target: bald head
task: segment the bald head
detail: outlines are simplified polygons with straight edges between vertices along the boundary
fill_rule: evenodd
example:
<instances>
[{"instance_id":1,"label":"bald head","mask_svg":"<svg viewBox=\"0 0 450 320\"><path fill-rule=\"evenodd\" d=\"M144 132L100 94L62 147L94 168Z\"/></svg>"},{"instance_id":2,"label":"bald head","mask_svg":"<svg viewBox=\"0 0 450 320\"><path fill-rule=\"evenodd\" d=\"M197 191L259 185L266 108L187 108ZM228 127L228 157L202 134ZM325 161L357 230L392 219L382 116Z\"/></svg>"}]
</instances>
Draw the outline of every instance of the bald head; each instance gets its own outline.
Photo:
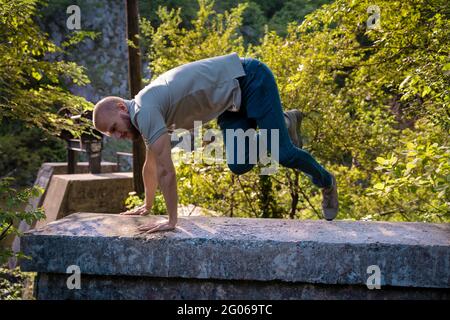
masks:
<instances>
[{"instance_id":1,"label":"bald head","mask_svg":"<svg viewBox=\"0 0 450 320\"><path fill-rule=\"evenodd\" d=\"M132 125L128 109L124 99L119 97L111 96L101 100L95 105L93 113L93 123L95 128L106 135L109 136L121 139L137 139L141 133Z\"/></svg>"},{"instance_id":2,"label":"bald head","mask_svg":"<svg viewBox=\"0 0 450 320\"><path fill-rule=\"evenodd\" d=\"M95 128L101 132L105 132L109 127L111 121L118 113L121 109L121 105L125 107L125 103L122 98L113 96L109 96L101 100L95 105L93 113L93 123Z\"/></svg>"}]
</instances>

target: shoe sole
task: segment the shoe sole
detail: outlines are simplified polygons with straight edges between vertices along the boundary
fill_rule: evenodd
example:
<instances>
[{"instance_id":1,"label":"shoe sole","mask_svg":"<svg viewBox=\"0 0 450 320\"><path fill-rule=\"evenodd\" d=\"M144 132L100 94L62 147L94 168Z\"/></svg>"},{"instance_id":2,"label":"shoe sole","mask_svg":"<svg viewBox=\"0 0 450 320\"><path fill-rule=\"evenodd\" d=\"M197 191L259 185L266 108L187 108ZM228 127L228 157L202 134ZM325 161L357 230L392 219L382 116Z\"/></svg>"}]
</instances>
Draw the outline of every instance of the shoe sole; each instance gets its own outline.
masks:
<instances>
[{"instance_id":1,"label":"shoe sole","mask_svg":"<svg viewBox=\"0 0 450 320\"><path fill-rule=\"evenodd\" d=\"M300 125L303 117L303 115L300 111L296 110L292 110L292 111L288 113L286 112L289 116L287 116L291 124L288 128L288 130L290 138L294 145L298 147L298 148L302 148ZM293 127L292 122L295 122L295 125ZM295 115L292 118L291 115Z\"/></svg>"},{"instance_id":2,"label":"shoe sole","mask_svg":"<svg viewBox=\"0 0 450 320\"><path fill-rule=\"evenodd\" d=\"M328 208L328 210L324 210L323 211L323 217L326 219L324 220L330 221L334 220L337 216L339 209L339 201L338 204L337 208ZM337 189L337 185L337 184L336 180L334 176L332 176L333 182ZM331 210L331 214L326 214L327 211L330 212ZM337 199L338 202L338 195L336 195ZM337 192L337 190L336 189L336 194Z\"/></svg>"}]
</instances>

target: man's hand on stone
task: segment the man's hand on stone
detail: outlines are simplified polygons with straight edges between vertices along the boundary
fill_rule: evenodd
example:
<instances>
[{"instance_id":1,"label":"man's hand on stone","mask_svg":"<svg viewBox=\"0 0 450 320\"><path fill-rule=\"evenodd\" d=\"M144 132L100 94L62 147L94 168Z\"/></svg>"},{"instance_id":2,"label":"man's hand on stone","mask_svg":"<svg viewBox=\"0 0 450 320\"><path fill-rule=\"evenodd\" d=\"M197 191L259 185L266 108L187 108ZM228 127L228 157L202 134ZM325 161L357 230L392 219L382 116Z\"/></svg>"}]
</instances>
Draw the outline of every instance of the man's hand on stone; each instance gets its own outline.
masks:
<instances>
[{"instance_id":1,"label":"man's hand on stone","mask_svg":"<svg viewBox=\"0 0 450 320\"><path fill-rule=\"evenodd\" d=\"M168 231L173 230L176 228L176 224L171 223L167 221L163 222L152 222L147 224L141 225L143 226L138 227L138 230L142 232L151 233L159 231Z\"/></svg>"},{"instance_id":2,"label":"man's hand on stone","mask_svg":"<svg viewBox=\"0 0 450 320\"><path fill-rule=\"evenodd\" d=\"M142 205L142 206L137 207L133 209L131 209L127 211L120 213L120 215L139 215L144 216L149 214L149 210L146 207L146 205Z\"/></svg>"}]
</instances>

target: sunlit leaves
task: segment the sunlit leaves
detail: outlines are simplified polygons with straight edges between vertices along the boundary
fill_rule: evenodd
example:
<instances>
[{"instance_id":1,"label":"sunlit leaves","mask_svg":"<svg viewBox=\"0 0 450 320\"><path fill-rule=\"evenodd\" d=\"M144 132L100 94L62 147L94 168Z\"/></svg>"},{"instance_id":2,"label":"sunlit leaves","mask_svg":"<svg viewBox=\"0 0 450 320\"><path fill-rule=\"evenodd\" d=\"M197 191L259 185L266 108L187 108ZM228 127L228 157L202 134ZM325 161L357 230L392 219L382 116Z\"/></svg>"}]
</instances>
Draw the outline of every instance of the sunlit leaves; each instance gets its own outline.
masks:
<instances>
[{"instance_id":1,"label":"sunlit leaves","mask_svg":"<svg viewBox=\"0 0 450 320\"><path fill-rule=\"evenodd\" d=\"M450 25L445 0L379 1L381 29L367 29L367 8L375 3L368 0L349 1L337 0L307 15L303 23L291 22L284 37L267 30L259 46L244 47L237 29L240 23L241 6L223 15L212 12L211 2L204 2L190 30L183 29L179 11L169 11L163 8L158 11L162 24L156 30L146 21L142 21L142 29L148 41L148 55L154 77L180 64L233 51L260 59L272 69L276 78L284 109L299 109L306 114L302 128L306 148L322 164L337 176L339 188L341 218L378 220L383 219L437 221L449 221L449 189L445 186L450 185L448 142L450 126ZM183 201L200 204L229 214L231 205L242 215L252 216L251 207L257 203L257 189L249 187L257 185L259 177L254 171L242 176L241 186L236 179L232 181L227 167L206 167L194 165L177 167ZM289 212L289 190L284 169L272 179L278 203ZM312 204L320 208L321 192L302 174L298 184ZM304 218L317 218L305 199L301 197L297 216Z\"/></svg>"},{"instance_id":2,"label":"sunlit leaves","mask_svg":"<svg viewBox=\"0 0 450 320\"><path fill-rule=\"evenodd\" d=\"M25 209L25 207L31 198L37 197L43 193L42 189L37 187L22 189L24 190L17 190L11 187L12 178L2 178L0 181L0 203L2 203L2 207L0 209L0 241L9 235L16 235L20 236L21 234L17 227L20 221L24 221L30 225L34 222L43 219L45 216L44 211L40 208L35 210ZM8 257L15 256L15 254L9 249L0 249L0 265L4 263Z\"/></svg>"},{"instance_id":3,"label":"sunlit leaves","mask_svg":"<svg viewBox=\"0 0 450 320\"><path fill-rule=\"evenodd\" d=\"M69 92L68 85L73 84L81 86L87 84L89 80L81 67L72 62L68 62L60 59L55 59L62 50L48 39L47 35L39 29L36 19L36 0L26 0L14 1L0 0L0 38L2 42L0 49L0 105L1 117L20 120L38 127L51 134L57 134L63 129L77 131L83 130L82 126L75 127L66 120L68 114L78 114L85 110L92 108L92 104L80 97L76 97ZM77 43L87 36L93 38L95 34L87 32L75 34L65 45L72 45Z\"/></svg>"},{"instance_id":4,"label":"sunlit leaves","mask_svg":"<svg viewBox=\"0 0 450 320\"><path fill-rule=\"evenodd\" d=\"M246 3L222 14L216 13L213 9L213 1L199 1L200 6L197 16L192 22L193 28L188 30L184 28L180 27L181 22L180 9L176 10L169 10L163 7L158 8L158 15L161 21L160 25L156 29L152 27L149 21L143 19L141 23L141 31L144 36L144 45L147 43L145 38L149 38L147 51L150 64L150 68L154 77L172 68L182 64L209 57L233 52L234 51L240 54L244 54L243 38L238 31L242 21L242 15L246 7Z\"/></svg>"}]
</instances>

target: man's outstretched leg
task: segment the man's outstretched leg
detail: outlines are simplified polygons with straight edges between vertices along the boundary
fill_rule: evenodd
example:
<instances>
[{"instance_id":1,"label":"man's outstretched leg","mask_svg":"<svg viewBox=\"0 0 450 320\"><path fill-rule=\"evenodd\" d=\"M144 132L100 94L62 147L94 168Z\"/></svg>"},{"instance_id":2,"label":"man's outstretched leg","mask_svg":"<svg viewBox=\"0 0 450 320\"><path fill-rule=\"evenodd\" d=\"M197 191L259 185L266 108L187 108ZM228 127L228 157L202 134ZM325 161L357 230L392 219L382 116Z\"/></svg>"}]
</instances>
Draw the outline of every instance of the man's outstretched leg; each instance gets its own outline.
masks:
<instances>
[{"instance_id":1,"label":"man's outstretched leg","mask_svg":"<svg viewBox=\"0 0 450 320\"><path fill-rule=\"evenodd\" d=\"M241 80L243 102L247 109L247 114L249 118L255 120L259 129L266 129L268 134L267 140L268 144L268 150L272 149L270 133L274 130L278 130L279 140L279 163L286 167L300 170L310 177L315 185L321 188L323 197L322 206L325 219L332 220L336 217L338 210L338 202L337 185L334 176L322 167L308 152L297 147L293 144L286 126L286 118L282 111L281 102L278 90L273 74L267 66L259 61L252 59L249 59L243 64L246 69L248 79ZM294 126L299 123L295 121L290 121ZM297 128L289 128L293 130Z\"/></svg>"},{"instance_id":2,"label":"man's outstretched leg","mask_svg":"<svg viewBox=\"0 0 450 320\"><path fill-rule=\"evenodd\" d=\"M337 214L338 203L338 199L336 181L335 177L331 174L332 180L332 186L329 188L322 188L322 204L324 216L327 220L332 220ZM301 136L300 132L300 128L301 122L303 118L303 113L298 110L290 110L284 113L286 126L288 130L289 136L292 142L296 147L301 149L303 145Z\"/></svg>"},{"instance_id":3,"label":"man's outstretched leg","mask_svg":"<svg viewBox=\"0 0 450 320\"><path fill-rule=\"evenodd\" d=\"M278 129L279 139L279 163L286 167L300 170L310 177L313 183L322 189L322 207L325 220L332 220L336 217L338 210L338 198L336 180L334 176L330 173L314 159L310 153L295 146L288 135L288 131L283 121L283 116L282 112L273 110L262 117L256 120L260 129L267 129L268 135L267 139L269 145L267 150L272 150L270 134L273 129Z\"/></svg>"}]
</instances>

